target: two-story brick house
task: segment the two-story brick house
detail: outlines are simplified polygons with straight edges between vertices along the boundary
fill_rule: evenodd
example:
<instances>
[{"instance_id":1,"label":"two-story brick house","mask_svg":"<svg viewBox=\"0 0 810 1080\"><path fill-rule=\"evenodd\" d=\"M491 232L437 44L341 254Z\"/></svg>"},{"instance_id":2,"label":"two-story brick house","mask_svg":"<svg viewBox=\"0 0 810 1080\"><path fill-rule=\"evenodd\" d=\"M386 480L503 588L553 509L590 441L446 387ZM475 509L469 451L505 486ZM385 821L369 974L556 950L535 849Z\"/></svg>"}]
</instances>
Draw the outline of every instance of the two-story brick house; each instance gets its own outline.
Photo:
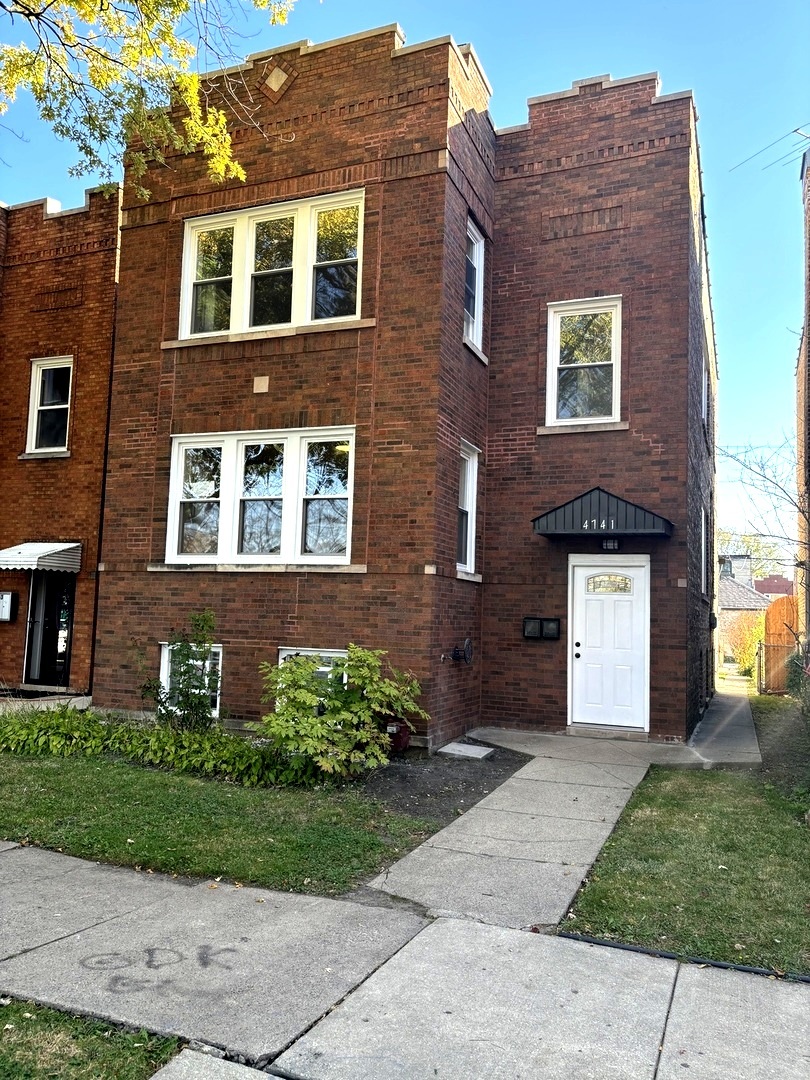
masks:
<instances>
[{"instance_id":1,"label":"two-story brick house","mask_svg":"<svg viewBox=\"0 0 810 1080\"><path fill-rule=\"evenodd\" d=\"M177 156L149 173L150 201L124 196L94 681L97 704L137 708L144 674L170 675L169 632L206 606L216 614L221 711L240 721L261 713L258 663L311 649L327 664L351 642L387 650L393 663L418 675L432 722L420 735L435 746L482 722L684 739L695 725L712 686L714 361L694 109L689 93L660 97L655 75L613 82L606 76L530 102L528 125L496 132L486 111L491 90L473 50L445 39L405 47L398 26L321 44L298 43L256 56L228 78L250 98L254 121L233 131L235 154L248 170L247 184L211 185L201 156Z\"/></svg>"},{"instance_id":2,"label":"two-story brick house","mask_svg":"<svg viewBox=\"0 0 810 1080\"><path fill-rule=\"evenodd\" d=\"M804 296L803 327L796 366L797 442L797 560L796 583L798 611L798 632L803 643L807 644L810 627L810 353L808 349L808 336L810 332L810 150L803 154L801 166L804 248Z\"/></svg>"},{"instance_id":3,"label":"two-story brick house","mask_svg":"<svg viewBox=\"0 0 810 1080\"><path fill-rule=\"evenodd\" d=\"M83 209L62 211L51 199L0 209L0 368L3 384L0 412L0 685L11 688L87 690L90 686L95 625L96 590L117 267L119 198L91 191Z\"/></svg>"}]
</instances>

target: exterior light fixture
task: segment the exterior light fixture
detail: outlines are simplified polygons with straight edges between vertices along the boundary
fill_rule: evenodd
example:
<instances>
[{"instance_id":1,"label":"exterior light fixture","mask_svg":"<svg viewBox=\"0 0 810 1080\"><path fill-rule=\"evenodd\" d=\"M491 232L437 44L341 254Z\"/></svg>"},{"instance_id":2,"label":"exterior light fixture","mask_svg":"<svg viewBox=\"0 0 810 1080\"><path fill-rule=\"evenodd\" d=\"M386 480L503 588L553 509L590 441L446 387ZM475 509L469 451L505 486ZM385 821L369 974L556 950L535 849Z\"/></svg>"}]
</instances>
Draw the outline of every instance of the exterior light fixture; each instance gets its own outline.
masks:
<instances>
[{"instance_id":1,"label":"exterior light fixture","mask_svg":"<svg viewBox=\"0 0 810 1080\"><path fill-rule=\"evenodd\" d=\"M620 547L619 540L614 538L606 538L602 540L602 549L606 551L618 551Z\"/></svg>"}]
</instances>

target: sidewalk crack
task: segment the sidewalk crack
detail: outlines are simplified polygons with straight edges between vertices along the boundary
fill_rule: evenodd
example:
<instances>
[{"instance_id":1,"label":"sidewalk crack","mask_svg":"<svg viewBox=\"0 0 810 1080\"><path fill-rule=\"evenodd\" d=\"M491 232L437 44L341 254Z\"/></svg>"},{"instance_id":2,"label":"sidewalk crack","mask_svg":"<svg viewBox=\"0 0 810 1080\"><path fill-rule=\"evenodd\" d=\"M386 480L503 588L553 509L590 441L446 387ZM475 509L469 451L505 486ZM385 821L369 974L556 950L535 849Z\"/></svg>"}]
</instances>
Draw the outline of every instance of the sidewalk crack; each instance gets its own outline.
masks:
<instances>
[{"instance_id":1,"label":"sidewalk crack","mask_svg":"<svg viewBox=\"0 0 810 1080\"><path fill-rule=\"evenodd\" d=\"M655 1068L651 1080L657 1080L664 1050L668 1026L677 985L682 964L678 962L668 1003L661 1036L658 1048Z\"/></svg>"}]
</instances>

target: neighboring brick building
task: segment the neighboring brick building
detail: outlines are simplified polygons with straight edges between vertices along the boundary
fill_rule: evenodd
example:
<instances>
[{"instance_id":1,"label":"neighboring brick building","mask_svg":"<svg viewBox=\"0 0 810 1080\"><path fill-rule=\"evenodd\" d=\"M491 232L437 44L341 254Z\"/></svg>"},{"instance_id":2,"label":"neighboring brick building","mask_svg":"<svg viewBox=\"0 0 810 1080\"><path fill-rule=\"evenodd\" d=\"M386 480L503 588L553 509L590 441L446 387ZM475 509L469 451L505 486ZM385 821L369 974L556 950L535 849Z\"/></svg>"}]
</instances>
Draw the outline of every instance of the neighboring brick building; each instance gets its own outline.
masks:
<instances>
[{"instance_id":1,"label":"neighboring brick building","mask_svg":"<svg viewBox=\"0 0 810 1080\"><path fill-rule=\"evenodd\" d=\"M796 583L798 607L799 634L802 642L807 643L810 638L810 356L808 349L808 336L810 332L810 150L803 155L801 171L804 236L804 299L803 328L796 369L797 396L797 425L798 537Z\"/></svg>"},{"instance_id":2,"label":"neighboring brick building","mask_svg":"<svg viewBox=\"0 0 810 1080\"><path fill-rule=\"evenodd\" d=\"M3 385L0 413L0 686L84 690L90 688L95 616L95 597L117 269L119 198L91 191L84 208L61 212L58 204L46 199L10 208L0 205L0 367Z\"/></svg>"},{"instance_id":3,"label":"neighboring brick building","mask_svg":"<svg viewBox=\"0 0 810 1080\"><path fill-rule=\"evenodd\" d=\"M655 75L615 81L605 76L530 102L528 125L495 132L487 111L490 88L472 49L446 38L405 48L397 26L318 45L298 43L254 57L230 77L252 100L253 122L233 132L235 154L248 170L247 184L211 185L199 154L150 170L148 204L127 195L123 212L94 692L99 705L138 708L144 674L167 673L169 632L205 606L216 612L222 714L248 721L261 713L258 663L307 649L328 658L352 642L389 651L391 662L418 675L433 723L420 734L434 747L480 723L686 738L712 689L714 358L694 109L690 94L659 96Z\"/></svg>"}]
</instances>

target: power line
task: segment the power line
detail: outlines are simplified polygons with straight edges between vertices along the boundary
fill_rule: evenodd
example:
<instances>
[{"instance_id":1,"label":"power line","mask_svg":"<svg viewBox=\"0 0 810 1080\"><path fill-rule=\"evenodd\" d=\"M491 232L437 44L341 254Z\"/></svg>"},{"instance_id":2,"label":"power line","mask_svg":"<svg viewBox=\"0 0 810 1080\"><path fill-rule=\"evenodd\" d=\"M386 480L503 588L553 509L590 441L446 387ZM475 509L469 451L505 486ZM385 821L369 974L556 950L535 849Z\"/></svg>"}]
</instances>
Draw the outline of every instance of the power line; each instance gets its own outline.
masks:
<instances>
[{"instance_id":1,"label":"power line","mask_svg":"<svg viewBox=\"0 0 810 1080\"><path fill-rule=\"evenodd\" d=\"M800 131L800 127L808 126L807 124L803 124L798 127L791 130L769 144L748 157L730 169L729 172L733 171L752 160L756 157L770 149L787 138L794 134L799 134L806 138L809 137Z\"/></svg>"}]
</instances>

